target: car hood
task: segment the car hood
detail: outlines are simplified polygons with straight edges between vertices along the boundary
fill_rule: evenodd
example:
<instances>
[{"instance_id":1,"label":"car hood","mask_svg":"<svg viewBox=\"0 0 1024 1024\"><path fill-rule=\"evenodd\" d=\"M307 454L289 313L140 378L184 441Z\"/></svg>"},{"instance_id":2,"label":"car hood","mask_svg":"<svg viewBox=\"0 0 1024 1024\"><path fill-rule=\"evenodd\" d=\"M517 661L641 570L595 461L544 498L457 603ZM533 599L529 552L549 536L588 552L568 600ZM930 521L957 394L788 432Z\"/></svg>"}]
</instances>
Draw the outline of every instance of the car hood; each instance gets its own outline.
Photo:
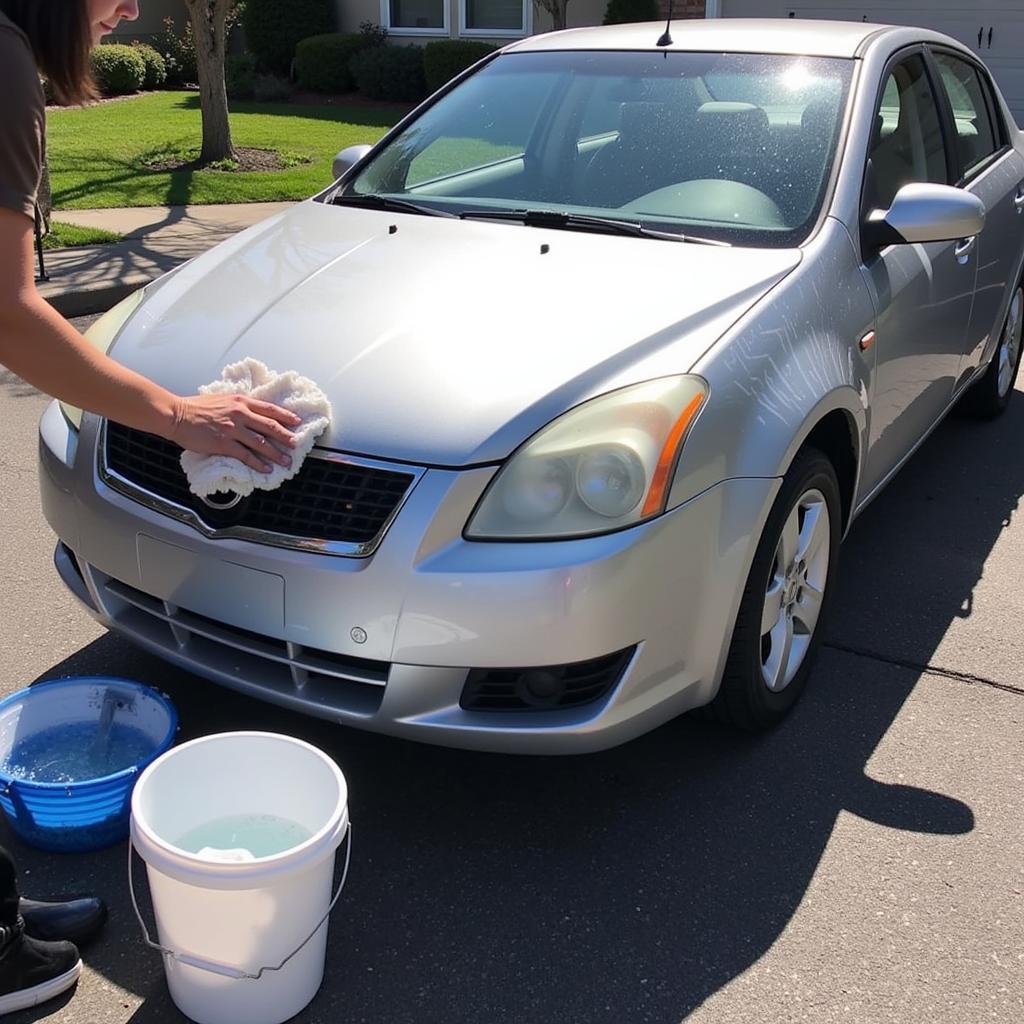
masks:
<instances>
[{"instance_id":1,"label":"car hood","mask_svg":"<svg viewBox=\"0 0 1024 1024\"><path fill-rule=\"evenodd\" d=\"M731 249L692 244L328 206L310 200L247 231L192 261L154 287L121 333L111 354L179 394L193 393L231 362L253 356L277 371L296 370L317 382L333 402L334 422L320 445L353 453L434 465L459 466L498 461L557 415L588 398L630 383L688 370L731 324L800 262L800 250Z\"/></svg>"}]
</instances>

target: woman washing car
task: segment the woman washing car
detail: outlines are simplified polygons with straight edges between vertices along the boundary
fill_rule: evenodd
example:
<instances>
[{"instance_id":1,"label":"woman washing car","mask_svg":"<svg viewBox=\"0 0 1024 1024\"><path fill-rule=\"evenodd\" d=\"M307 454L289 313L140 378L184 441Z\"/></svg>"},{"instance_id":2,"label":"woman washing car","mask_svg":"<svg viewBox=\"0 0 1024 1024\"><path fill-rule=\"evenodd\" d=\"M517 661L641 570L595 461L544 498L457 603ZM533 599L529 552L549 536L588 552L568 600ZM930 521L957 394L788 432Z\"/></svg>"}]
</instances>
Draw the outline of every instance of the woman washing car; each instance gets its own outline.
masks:
<instances>
[{"instance_id":1,"label":"woman washing car","mask_svg":"<svg viewBox=\"0 0 1024 1024\"><path fill-rule=\"evenodd\" d=\"M237 395L183 396L175 395L97 351L37 293L34 281L34 216L45 148L45 103L39 75L46 77L60 102L75 104L93 96L88 70L90 49L122 21L138 17L138 0L0 0L0 94L4 99L4 115L0 122L0 363L36 388L82 409L164 437L193 452L234 456L254 469L269 472L273 463L288 466L297 416L274 405ZM102 925L106 910L97 898L42 905L19 897L13 858L0 846L0 1015L34 1005L59 994L74 984L82 967L76 947L66 939L85 940Z\"/></svg>"}]
</instances>

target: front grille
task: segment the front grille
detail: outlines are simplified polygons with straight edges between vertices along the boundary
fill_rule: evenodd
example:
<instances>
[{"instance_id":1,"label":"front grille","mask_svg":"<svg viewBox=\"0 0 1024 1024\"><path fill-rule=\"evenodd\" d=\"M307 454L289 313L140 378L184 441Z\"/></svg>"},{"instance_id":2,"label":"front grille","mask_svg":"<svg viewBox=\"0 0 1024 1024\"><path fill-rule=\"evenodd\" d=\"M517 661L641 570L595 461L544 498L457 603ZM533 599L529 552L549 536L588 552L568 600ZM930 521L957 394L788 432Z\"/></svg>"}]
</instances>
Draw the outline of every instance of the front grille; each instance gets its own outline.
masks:
<instances>
[{"instance_id":1,"label":"front grille","mask_svg":"<svg viewBox=\"0 0 1024 1024\"><path fill-rule=\"evenodd\" d=\"M105 609L115 623L170 656L182 656L203 666L205 671L224 682L288 698L315 702L356 715L369 716L379 710L388 678L390 664L296 644L250 631L167 603L111 577L104 577L92 570L99 580Z\"/></svg>"},{"instance_id":2,"label":"front grille","mask_svg":"<svg viewBox=\"0 0 1024 1024\"><path fill-rule=\"evenodd\" d=\"M619 680L630 661L636 648L632 647L620 652L588 661L556 666L509 669L474 669L468 674L460 702L462 709L480 711L533 711L572 708L595 701L606 695Z\"/></svg>"},{"instance_id":3,"label":"front grille","mask_svg":"<svg viewBox=\"0 0 1024 1024\"><path fill-rule=\"evenodd\" d=\"M179 462L182 448L157 436L109 422L106 426L106 468L128 483L189 512L213 531L254 531L274 537L291 537L366 547L376 542L416 477L413 473L394 471L314 452L307 458L298 474L273 491L256 491L228 513L211 510L189 491L187 480Z\"/></svg>"}]
</instances>

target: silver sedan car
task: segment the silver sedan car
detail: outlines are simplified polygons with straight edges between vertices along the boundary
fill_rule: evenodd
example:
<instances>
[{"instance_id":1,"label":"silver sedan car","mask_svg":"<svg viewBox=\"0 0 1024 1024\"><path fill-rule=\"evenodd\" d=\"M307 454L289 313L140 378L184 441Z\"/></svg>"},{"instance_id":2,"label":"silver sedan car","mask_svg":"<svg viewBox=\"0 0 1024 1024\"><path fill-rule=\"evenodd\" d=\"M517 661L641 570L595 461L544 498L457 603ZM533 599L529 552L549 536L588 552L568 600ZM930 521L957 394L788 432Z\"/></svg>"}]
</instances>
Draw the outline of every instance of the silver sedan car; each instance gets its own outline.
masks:
<instances>
[{"instance_id":1,"label":"silver sedan car","mask_svg":"<svg viewBox=\"0 0 1024 1024\"><path fill-rule=\"evenodd\" d=\"M726 20L581 29L517 41L460 76L402 121L378 144L339 153L337 181L322 194L202 255L116 307L90 330L93 343L170 388L188 394L243 356L314 378L328 393L337 418L296 477L274 492L195 498L167 441L54 404L41 420L42 507L57 535L56 570L99 622L196 675L296 710L406 738L488 750L569 753L610 747L702 704L741 729L767 728L787 713L806 685L835 582L839 543L852 522L956 403L988 418L1007 407L1021 355L1024 168L1022 137L984 66L955 40L925 30L832 22Z\"/></svg>"}]
</instances>

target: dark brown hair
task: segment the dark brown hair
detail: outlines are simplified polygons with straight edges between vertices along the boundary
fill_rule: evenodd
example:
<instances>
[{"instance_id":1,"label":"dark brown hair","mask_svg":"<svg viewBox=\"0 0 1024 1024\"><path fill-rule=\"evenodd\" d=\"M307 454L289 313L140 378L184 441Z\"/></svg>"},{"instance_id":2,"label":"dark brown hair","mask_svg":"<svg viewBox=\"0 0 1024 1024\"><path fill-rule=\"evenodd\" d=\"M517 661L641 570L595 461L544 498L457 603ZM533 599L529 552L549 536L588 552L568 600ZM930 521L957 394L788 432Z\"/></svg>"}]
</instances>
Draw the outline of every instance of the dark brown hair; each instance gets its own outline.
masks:
<instances>
[{"instance_id":1,"label":"dark brown hair","mask_svg":"<svg viewBox=\"0 0 1024 1024\"><path fill-rule=\"evenodd\" d=\"M0 11L25 32L32 47L38 69L47 80L56 100L63 104L80 103L96 96L90 72L89 54L92 47L92 39L86 0L0 0Z\"/></svg>"}]
</instances>

